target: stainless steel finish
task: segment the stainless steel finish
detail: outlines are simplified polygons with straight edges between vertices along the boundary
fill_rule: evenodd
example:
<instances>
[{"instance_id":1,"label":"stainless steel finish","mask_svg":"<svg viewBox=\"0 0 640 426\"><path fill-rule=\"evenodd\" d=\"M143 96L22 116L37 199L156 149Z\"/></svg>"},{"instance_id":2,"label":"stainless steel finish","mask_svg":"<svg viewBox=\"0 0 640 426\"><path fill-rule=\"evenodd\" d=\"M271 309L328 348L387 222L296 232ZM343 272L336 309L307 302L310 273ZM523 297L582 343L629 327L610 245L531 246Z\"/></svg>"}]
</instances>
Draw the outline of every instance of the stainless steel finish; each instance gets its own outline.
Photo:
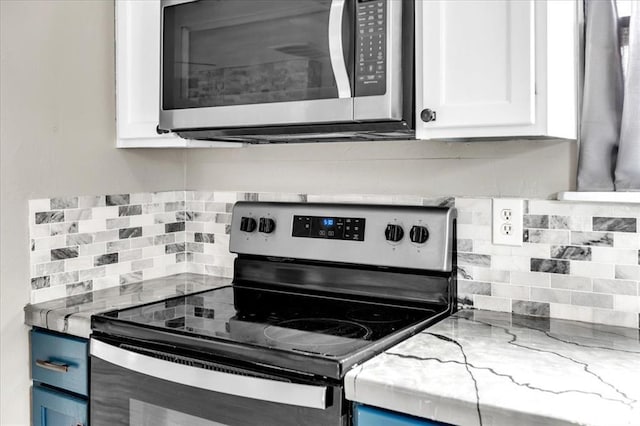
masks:
<instances>
[{"instance_id":1,"label":"stainless steel finish","mask_svg":"<svg viewBox=\"0 0 640 426\"><path fill-rule=\"evenodd\" d=\"M160 129L185 129L225 127L260 126L287 124L326 123L337 122L353 122L353 98L336 99L328 99L261 104L228 106L174 110L160 110Z\"/></svg>"},{"instance_id":2,"label":"stainless steel finish","mask_svg":"<svg viewBox=\"0 0 640 426\"><path fill-rule=\"evenodd\" d=\"M344 58L342 34L342 22L345 4L345 0L332 0L329 17L329 25L328 32L330 59L338 91L338 98L351 98L351 88Z\"/></svg>"},{"instance_id":3,"label":"stainless steel finish","mask_svg":"<svg viewBox=\"0 0 640 426\"><path fill-rule=\"evenodd\" d=\"M387 47L386 59L387 63L386 76L387 92L383 95L358 97L354 98L354 121L379 120L401 120L403 111L402 50L402 25L403 1L387 0L387 35L386 39Z\"/></svg>"},{"instance_id":4,"label":"stainless steel finish","mask_svg":"<svg viewBox=\"0 0 640 426\"><path fill-rule=\"evenodd\" d=\"M276 257L318 260L378 266L397 267L449 272L452 268L453 234L453 221L456 216L456 209L400 206L371 206L322 204L239 202L234 206L230 242L230 252ZM366 218L364 241L353 241L292 237L293 215ZM276 231L266 236L257 232L251 233L241 232L239 228L241 217L252 217L257 220L261 217L270 217L276 221ZM408 234L410 228L415 225L426 226L429 232L429 240L424 244L415 244L409 241ZM403 227L407 236L397 243L388 242L385 238L385 229L388 224L397 224Z\"/></svg>"},{"instance_id":5,"label":"stainless steel finish","mask_svg":"<svg viewBox=\"0 0 640 426\"><path fill-rule=\"evenodd\" d=\"M57 372L64 373L68 372L69 368L69 365L65 364L59 364L44 360L36 360L35 364L39 367Z\"/></svg>"},{"instance_id":6,"label":"stainless steel finish","mask_svg":"<svg viewBox=\"0 0 640 426\"><path fill-rule=\"evenodd\" d=\"M327 387L284 382L252 377L222 373L170 362L123 349L91 338L90 343L90 354L93 356L123 368L163 380L221 393L272 402L311 408L323 409L327 408Z\"/></svg>"}]
</instances>

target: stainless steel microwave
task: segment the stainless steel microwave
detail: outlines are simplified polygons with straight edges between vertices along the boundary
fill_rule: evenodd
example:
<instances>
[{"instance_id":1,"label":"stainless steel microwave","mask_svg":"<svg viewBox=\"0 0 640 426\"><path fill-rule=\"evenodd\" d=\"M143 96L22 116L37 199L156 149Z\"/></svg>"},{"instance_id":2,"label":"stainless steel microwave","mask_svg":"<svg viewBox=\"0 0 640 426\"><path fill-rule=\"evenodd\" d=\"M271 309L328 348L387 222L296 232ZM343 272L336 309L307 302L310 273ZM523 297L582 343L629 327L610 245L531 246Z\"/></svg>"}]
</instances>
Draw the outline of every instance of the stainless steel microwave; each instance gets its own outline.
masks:
<instances>
[{"instance_id":1,"label":"stainless steel microwave","mask_svg":"<svg viewBox=\"0 0 640 426\"><path fill-rule=\"evenodd\" d=\"M410 138L413 134L414 29L413 0L162 0L160 130L175 132L187 138L255 142L284 142L304 140L387 139Z\"/></svg>"}]
</instances>

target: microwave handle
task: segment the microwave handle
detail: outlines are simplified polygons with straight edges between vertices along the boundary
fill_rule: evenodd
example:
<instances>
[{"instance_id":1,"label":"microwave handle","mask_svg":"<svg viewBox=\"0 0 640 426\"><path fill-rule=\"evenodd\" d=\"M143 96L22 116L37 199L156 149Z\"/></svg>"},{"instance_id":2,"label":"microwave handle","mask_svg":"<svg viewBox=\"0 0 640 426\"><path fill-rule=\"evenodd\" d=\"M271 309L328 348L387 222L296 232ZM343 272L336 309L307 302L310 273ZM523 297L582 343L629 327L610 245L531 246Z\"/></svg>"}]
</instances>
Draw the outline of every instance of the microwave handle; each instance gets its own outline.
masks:
<instances>
[{"instance_id":1,"label":"microwave handle","mask_svg":"<svg viewBox=\"0 0 640 426\"><path fill-rule=\"evenodd\" d=\"M343 52L342 27L342 23L346 0L332 0L330 8L329 17L328 35L330 59L338 91L338 98L351 98L351 87Z\"/></svg>"},{"instance_id":2,"label":"microwave handle","mask_svg":"<svg viewBox=\"0 0 640 426\"><path fill-rule=\"evenodd\" d=\"M90 355L96 357L122 368L162 380L221 393L259 400L325 410L328 406L328 388L324 386L309 385L234 374L216 371L180 364L131 351L91 338L90 343Z\"/></svg>"}]
</instances>

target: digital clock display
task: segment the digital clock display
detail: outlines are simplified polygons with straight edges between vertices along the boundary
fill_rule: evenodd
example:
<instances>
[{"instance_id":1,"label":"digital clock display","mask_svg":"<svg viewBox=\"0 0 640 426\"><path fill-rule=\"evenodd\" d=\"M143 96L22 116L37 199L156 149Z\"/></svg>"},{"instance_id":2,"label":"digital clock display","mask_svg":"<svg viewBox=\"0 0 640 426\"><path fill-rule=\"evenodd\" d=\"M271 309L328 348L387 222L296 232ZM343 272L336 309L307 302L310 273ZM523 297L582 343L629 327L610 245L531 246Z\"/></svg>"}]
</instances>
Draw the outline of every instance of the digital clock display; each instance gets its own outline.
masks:
<instances>
[{"instance_id":1,"label":"digital clock display","mask_svg":"<svg viewBox=\"0 0 640 426\"><path fill-rule=\"evenodd\" d=\"M334 218L323 218L322 221L323 226L327 227L331 227L334 226Z\"/></svg>"},{"instance_id":2,"label":"digital clock display","mask_svg":"<svg viewBox=\"0 0 640 426\"><path fill-rule=\"evenodd\" d=\"M292 237L312 238L338 240L364 241L365 235L365 218L345 217L300 216L295 215L293 219Z\"/></svg>"}]
</instances>

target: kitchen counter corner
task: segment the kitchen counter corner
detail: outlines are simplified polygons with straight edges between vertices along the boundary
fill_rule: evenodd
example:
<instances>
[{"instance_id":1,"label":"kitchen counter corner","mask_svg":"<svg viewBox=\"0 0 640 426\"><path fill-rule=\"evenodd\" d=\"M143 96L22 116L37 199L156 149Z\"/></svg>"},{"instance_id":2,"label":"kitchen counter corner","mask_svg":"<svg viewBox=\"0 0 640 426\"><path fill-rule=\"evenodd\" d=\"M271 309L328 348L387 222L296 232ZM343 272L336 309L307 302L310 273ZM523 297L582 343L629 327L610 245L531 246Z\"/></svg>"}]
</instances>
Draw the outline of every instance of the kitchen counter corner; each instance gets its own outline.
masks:
<instances>
[{"instance_id":1,"label":"kitchen counter corner","mask_svg":"<svg viewBox=\"0 0 640 426\"><path fill-rule=\"evenodd\" d=\"M488 311L464 310L388 350L349 372L345 378L346 396L349 400L443 422L465 425L558 425L581 424L604 425L640 425L640 330L614 327L571 321L530 317Z\"/></svg>"}]
</instances>

